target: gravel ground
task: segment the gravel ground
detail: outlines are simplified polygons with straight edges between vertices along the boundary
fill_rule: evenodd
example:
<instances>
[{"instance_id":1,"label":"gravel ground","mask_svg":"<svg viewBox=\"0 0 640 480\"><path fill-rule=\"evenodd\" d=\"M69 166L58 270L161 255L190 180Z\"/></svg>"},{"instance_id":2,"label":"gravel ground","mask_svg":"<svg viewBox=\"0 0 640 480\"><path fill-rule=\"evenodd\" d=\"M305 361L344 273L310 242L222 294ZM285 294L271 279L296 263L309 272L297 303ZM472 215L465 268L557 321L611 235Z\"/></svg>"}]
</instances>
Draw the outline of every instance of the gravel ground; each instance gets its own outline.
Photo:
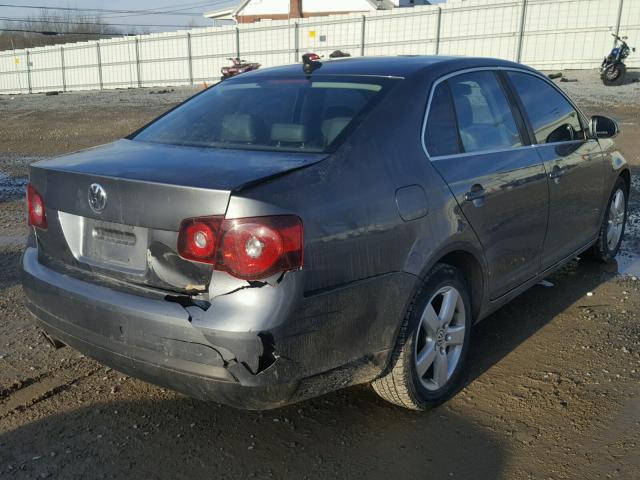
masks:
<instances>
[{"instance_id":1,"label":"gravel ground","mask_svg":"<svg viewBox=\"0 0 640 480\"><path fill-rule=\"evenodd\" d=\"M638 105L640 101L640 70L628 70L624 86L616 87L604 87L597 70L570 70L562 71L563 75L568 82L564 82L559 79L553 80L557 83L579 104L587 105L610 106Z\"/></svg>"},{"instance_id":2,"label":"gravel ground","mask_svg":"<svg viewBox=\"0 0 640 480\"><path fill-rule=\"evenodd\" d=\"M27 165L36 159L111 141L132 131L197 90L176 88L173 92L151 95L147 89L42 96L0 97L0 110L5 114L0 125L0 417L0 478L283 478L425 478L552 479L640 478L640 372L640 282L634 264L640 253L640 184L634 180L629 231L619 263L600 265L577 260L548 279L554 287L536 286L474 328L469 372L461 393L437 410L419 414L399 409L383 402L366 386L356 387L271 412L260 413L239 411L212 403L196 401L117 373L70 349L53 350L39 334L24 307L16 269L26 230L22 197ZM587 112L610 114L620 120L623 130L617 144L636 172L640 174L640 99L637 83L613 89L602 87L595 72L565 72L568 78L578 78L579 82L561 83Z\"/></svg>"},{"instance_id":3,"label":"gravel ground","mask_svg":"<svg viewBox=\"0 0 640 480\"><path fill-rule=\"evenodd\" d=\"M150 88L106 90L98 92L94 91L77 91L56 95L35 94L31 95L0 95L0 108L4 111L19 111L32 110L40 112L45 111L54 111L59 113L67 109L77 110L79 106L105 108L115 107L119 108L123 107L130 108L142 107L146 109L153 106L172 106L182 101L202 89L198 87L173 87L171 88Z\"/></svg>"}]
</instances>

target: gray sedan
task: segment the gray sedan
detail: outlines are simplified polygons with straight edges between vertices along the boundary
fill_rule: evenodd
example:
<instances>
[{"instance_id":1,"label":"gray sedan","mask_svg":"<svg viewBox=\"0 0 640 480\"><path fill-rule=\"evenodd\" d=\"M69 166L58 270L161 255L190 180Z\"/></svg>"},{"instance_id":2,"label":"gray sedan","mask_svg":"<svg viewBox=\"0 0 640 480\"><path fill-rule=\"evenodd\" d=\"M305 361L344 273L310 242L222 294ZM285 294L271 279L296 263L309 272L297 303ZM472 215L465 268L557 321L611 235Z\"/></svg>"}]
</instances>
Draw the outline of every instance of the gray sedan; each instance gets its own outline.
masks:
<instances>
[{"instance_id":1,"label":"gray sedan","mask_svg":"<svg viewBox=\"0 0 640 480\"><path fill-rule=\"evenodd\" d=\"M602 261L614 259L623 238L630 181L629 168L611 140L619 131L616 122L600 115L589 119L545 76L520 64L491 59L436 57L382 57L325 61L306 58L306 63L246 73L208 89L121 141L31 165L28 189L30 236L22 261L24 291L28 307L48 337L57 345L67 344L127 374L198 397L252 410L273 408L355 384L370 383L378 394L396 405L421 410L441 404L458 390L472 336L472 326L582 252Z\"/></svg>"}]
</instances>

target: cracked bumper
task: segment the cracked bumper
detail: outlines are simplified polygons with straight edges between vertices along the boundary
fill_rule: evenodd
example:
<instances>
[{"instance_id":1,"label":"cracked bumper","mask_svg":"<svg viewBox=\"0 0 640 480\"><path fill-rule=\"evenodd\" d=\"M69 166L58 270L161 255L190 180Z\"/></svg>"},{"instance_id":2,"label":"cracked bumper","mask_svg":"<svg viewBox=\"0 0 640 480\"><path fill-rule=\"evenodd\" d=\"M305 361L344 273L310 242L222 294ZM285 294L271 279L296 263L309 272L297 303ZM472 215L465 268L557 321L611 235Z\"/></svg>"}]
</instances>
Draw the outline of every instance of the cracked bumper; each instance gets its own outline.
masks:
<instances>
[{"instance_id":1,"label":"cracked bumper","mask_svg":"<svg viewBox=\"0 0 640 480\"><path fill-rule=\"evenodd\" d=\"M36 248L27 248L22 259L22 277L27 307L36 318L39 326L52 336L85 354L128 375L202 399L213 400L241 408L254 409L273 408L287 403L296 389L296 382L286 383L278 382L271 371L256 376L244 365L228 357L234 355L228 349L228 344L254 353L257 358L261 353L261 340L256 334L244 332L206 332L192 325L189 312L180 305L160 298L156 299L132 295L82 281L57 272L38 263ZM218 339L226 339L227 344L219 347L211 344L208 338L214 333Z\"/></svg>"},{"instance_id":2,"label":"cracked bumper","mask_svg":"<svg viewBox=\"0 0 640 480\"><path fill-rule=\"evenodd\" d=\"M371 381L384 369L416 280L409 274L391 274L355 283L346 287L305 298L294 276L276 287L249 289L215 298L207 311L166 301L162 296L150 298L118 291L62 274L39 263L36 248L27 248L22 259L23 283L27 306L47 333L91 357L131 376L202 399L218 401L239 408L260 410L278 407L350 385Z\"/></svg>"}]
</instances>

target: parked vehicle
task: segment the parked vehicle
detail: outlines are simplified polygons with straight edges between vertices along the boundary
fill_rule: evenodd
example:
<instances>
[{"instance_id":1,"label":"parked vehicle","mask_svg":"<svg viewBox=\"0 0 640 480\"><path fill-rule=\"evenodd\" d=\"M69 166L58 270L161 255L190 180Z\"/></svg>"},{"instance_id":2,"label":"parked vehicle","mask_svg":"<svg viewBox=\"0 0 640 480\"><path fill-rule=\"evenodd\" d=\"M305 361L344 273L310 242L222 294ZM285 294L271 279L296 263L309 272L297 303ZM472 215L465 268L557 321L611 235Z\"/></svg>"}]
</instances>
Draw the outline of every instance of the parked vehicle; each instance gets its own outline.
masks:
<instances>
[{"instance_id":1,"label":"parked vehicle","mask_svg":"<svg viewBox=\"0 0 640 480\"><path fill-rule=\"evenodd\" d=\"M604 84L608 86L618 86L623 84L626 73L626 67L624 60L629 56L632 51L635 52L635 48L630 48L626 42L629 37L620 37L615 34L611 34L615 39L614 46L609 55L605 57L600 68L601 78Z\"/></svg>"},{"instance_id":2,"label":"parked vehicle","mask_svg":"<svg viewBox=\"0 0 640 480\"><path fill-rule=\"evenodd\" d=\"M442 403L458 389L475 324L584 251L605 262L616 257L624 233L631 171L611 140L618 132L616 121L598 115L588 120L563 92L541 73L519 64L500 60L435 56L343 59L323 62L306 73L299 64L251 72L208 89L121 141L30 165L28 192L30 235L22 260L23 282L27 305L47 335L125 373L193 396L250 409L273 408L355 384L370 383L385 400L419 411Z\"/></svg>"},{"instance_id":3,"label":"parked vehicle","mask_svg":"<svg viewBox=\"0 0 640 480\"><path fill-rule=\"evenodd\" d=\"M259 63L253 63L242 60L238 58L228 58L228 60L232 62L232 66L222 67L221 71L222 75L221 80L224 80L249 71L257 70L262 65Z\"/></svg>"}]
</instances>

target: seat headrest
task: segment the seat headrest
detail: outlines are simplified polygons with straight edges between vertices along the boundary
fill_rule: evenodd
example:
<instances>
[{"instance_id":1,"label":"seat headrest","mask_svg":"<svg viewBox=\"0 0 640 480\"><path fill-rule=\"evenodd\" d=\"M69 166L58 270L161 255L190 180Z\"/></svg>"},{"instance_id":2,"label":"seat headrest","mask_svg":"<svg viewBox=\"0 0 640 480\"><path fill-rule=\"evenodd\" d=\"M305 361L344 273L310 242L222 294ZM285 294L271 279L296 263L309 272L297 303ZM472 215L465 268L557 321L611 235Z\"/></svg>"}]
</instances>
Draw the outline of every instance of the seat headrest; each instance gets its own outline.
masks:
<instances>
[{"instance_id":1,"label":"seat headrest","mask_svg":"<svg viewBox=\"0 0 640 480\"><path fill-rule=\"evenodd\" d=\"M461 126L465 126L473 124L474 117L473 114L473 109L470 101L467 96L460 96L456 98L455 105L458 120Z\"/></svg>"},{"instance_id":2,"label":"seat headrest","mask_svg":"<svg viewBox=\"0 0 640 480\"><path fill-rule=\"evenodd\" d=\"M292 143L304 143L308 141L308 132L305 125L284 123L273 123L271 131L271 139L273 142Z\"/></svg>"},{"instance_id":3,"label":"seat headrest","mask_svg":"<svg viewBox=\"0 0 640 480\"><path fill-rule=\"evenodd\" d=\"M342 132L351 121L353 117L337 117L335 118L331 118L324 121L322 123L321 129L325 140L325 144L328 145L333 142L338 135Z\"/></svg>"},{"instance_id":4,"label":"seat headrest","mask_svg":"<svg viewBox=\"0 0 640 480\"><path fill-rule=\"evenodd\" d=\"M256 120L249 115L243 114L232 114L224 117L222 121L222 126L220 138L222 142L241 143L253 143L256 139Z\"/></svg>"},{"instance_id":5,"label":"seat headrest","mask_svg":"<svg viewBox=\"0 0 640 480\"><path fill-rule=\"evenodd\" d=\"M456 83L454 86L455 95L462 95L467 96L472 94L472 90L471 86L467 83Z\"/></svg>"}]
</instances>

